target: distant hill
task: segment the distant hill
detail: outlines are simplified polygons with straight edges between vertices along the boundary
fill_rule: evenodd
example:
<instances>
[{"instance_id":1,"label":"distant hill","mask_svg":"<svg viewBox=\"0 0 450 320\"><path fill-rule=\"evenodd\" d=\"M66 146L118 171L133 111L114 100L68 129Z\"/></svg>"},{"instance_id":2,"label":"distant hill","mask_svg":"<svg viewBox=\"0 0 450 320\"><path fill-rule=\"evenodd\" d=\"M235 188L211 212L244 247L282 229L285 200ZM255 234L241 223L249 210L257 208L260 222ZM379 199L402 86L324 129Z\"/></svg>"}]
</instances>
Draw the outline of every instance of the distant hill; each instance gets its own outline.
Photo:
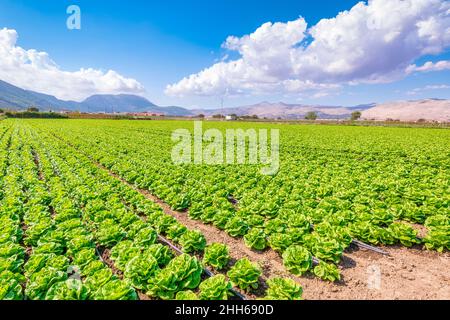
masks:
<instances>
[{"instance_id":1,"label":"distant hill","mask_svg":"<svg viewBox=\"0 0 450 320\"><path fill-rule=\"evenodd\" d=\"M36 106L43 109L47 110L51 109L56 110L77 108L78 104L77 102L69 101L62 101L52 96L39 93L19 88L8 83L0 80L0 108L17 109L25 109L31 106Z\"/></svg>"},{"instance_id":2,"label":"distant hill","mask_svg":"<svg viewBox=\"0 0 450 320\"><path fill-rule=\"evenodd\" d=\"M429 121L450 122L450 100L428 99L427 100L407 101L402 101L389 103L379 104L372 108L363 112L362 117L363 119L372 120L386 120L388 119L404 121L416 121L421 119Z\"/></svg>"},{"instance_id":3,"label":"distant hill","mask_svg":"<svg viewBox=\"0 0 450 320\"><path fill-rule=\"evenodd\" d=\"M175 116L187 116L191 115L191 111L183 108L174 106L164 107L158 106L145 98L139 96L133 95L119 94L121 95L94 95L88 98L81 103L82 111L91 112L104 112L111 113L115 112L126 113L134 113L145 112L168 115Z\"/></svg>"},{"instance_id":4,"label":"distant hill","mask_svg":"<svg viewBox=\"0 0 450 320\"><path fill-rule=\"evenodd\" d=\"M115 112L132 112L153 111L153 108L157 107L156 105L144 98L139 96L122 94L120 95L94 95L88 98L81 103L84 109L89 109L82 111L99 112L106 112L110 113Z\"/></svg>"},{"instance_id":5,"label":"distant hill","mask_svg":"<svg viewBox=\"0 0 450 320\"><path fill-rule=\"evenodd\" d=\"M350 118L353 112L358 111L362 112L362 119L384 121L388 119L407 121L417 121L421 119L431 121L450 122L450 100L426 99L427 100L409 101L404 101L389 103L378 104L374 103L369 104L365 104L349 107L330 106L291 104L287 104L282 102L277 103L263 102L258 104L233 108L206 110L193 110L195 114L203 113L208 116L216 114L235 114L239 116L246 115L256 115L261 118L265 117L271 119L281 118L284 119L303 119L308 112L317 112L319 119L346 119Z\"/></svg>"},{"instance_id":6,"label":"distant hill","mask_svg":"<svg viewBox=\"0 0 450 320\"><path fill-rule=\"evenodd\" d=\"M348 109L354 111L360 111L367 110L376 106L378 104L374 103L369 103L371 104L362 104L355 106L349 107L345 107Z\"/></svg>"}]
</instances>

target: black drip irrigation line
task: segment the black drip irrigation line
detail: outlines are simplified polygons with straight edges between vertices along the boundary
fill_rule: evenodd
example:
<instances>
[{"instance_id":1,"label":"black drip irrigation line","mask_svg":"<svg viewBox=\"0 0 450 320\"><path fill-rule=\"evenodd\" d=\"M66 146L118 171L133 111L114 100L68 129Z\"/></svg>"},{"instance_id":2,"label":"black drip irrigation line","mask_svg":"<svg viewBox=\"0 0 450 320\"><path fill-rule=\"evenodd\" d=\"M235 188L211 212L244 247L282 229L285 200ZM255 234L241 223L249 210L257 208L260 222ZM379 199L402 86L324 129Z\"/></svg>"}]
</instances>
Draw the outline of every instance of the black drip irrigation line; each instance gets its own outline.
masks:
<instances>
[{"instance_id":1,"label":"black drip irrigation line","mask_svg":"<svg viewBox=\"0 0 450 320\"><path fill-rule=\"evenodd\" d=\"M98 255L100 261L106 265L107 267L108 265L104 259L103 258L97 245L95 247L96 254Z\"/></svg>"},{"instance_id":2,"label":"black drip irrigation line","mask_svg":"<svg viewBox=\"0 0 450 320\"><path fill-rule=\"evenodd\" d=\"M355 239L353 239L352 242L352 244L364 249L376 252L377 253L384 255L390 255L389 253L381 249L365 243ZM311 224L311 229L314 230L314 226L315 225ZM314 258L313 259L314 261Z\"/></svg>"},{"instance_id":3,"label":"black drip irrigation line","mask_svg":"<svg viewBox=\"0 0 450 320\"><path fill-rule=\"evenodd\" d=\"M367 244L358 240L353 240L352 243L353 244L361 248L363 248L367 250L370 250L383 255L390 255L389 253L381 249Z\"/></svg>"}]
</instances>

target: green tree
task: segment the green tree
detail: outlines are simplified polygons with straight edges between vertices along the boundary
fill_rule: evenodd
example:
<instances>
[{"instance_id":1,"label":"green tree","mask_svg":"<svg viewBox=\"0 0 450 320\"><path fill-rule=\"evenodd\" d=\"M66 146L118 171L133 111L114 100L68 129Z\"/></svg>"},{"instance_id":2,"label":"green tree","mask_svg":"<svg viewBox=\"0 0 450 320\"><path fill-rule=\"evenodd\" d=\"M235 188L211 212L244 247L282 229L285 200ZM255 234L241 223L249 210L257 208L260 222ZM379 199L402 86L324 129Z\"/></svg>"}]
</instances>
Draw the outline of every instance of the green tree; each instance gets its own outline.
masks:
<instances>
[{"instance_id":1,"label":"green tree","mask_svg":"<svg viewBox=\"0 0 450 320\"><path fill-rule=\"evenodd\" d=\"M361 118L362 114L361 112L357 111L355 113L354 111L351 115L351 120L354 121L359 120Z\"/></svg>"},{"instance_id":2,"label":"green tree","mask_svg":"<svg viewBox=\"0 0 450 320\"><path fill-rule=\"evenodd\" d=\"M306 120L317 120L318 116L316 112L310 111L312 112L308 112L305 117Z\"/></svg>"},{"instance_id":3,"label":"green tree","mask_svg":"<svg viewBox=\"0 0 450 320\"><path fill-rule=\"evenodd\" d=\"M29 107L27 110L27 112L39 112L39 109L36 107Z\"/></svg>"}]
</instances>

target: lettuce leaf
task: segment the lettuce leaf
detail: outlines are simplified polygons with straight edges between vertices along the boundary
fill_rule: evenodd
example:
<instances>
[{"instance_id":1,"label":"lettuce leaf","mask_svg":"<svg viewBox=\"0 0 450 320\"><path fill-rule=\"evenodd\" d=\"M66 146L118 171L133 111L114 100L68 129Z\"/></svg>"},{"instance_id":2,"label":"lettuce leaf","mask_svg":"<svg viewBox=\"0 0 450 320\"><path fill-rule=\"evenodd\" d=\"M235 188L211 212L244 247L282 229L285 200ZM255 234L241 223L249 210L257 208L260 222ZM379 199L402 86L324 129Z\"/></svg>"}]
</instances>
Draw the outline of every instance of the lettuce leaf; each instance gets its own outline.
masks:
<instances>
[{"instance_id":1,"label":"lettuce leaf","mask_svg":"<svg viewBox=\"0 0 450 320\"><path fill-rule=\"evenodd\" d=\"M267 281L268 287L265 299L270 300L301 300L302 298L303 290L301 286L291 279L285 278L272 278Z\"/></svg>"},{"instance_id":2,"label":"lettuce leaf","mask_svg":"<svg viewBox=\"0 0 450 320\"><path fill-rule=\"evenodd\" d=\"M230 260L229 248L225 244L217 243L213 243L205 248L205 251L203 261L205 264L213 267L218 270L221 270L227 266Z\"/></svg>"},{"instance_id":3,"label":"lettuce leaf","mask_svg":"<svg viewBox=\"0 0 450 320\"><path fill-rule=\"evenodd\" d=\"M305 248L301 246L297 245L293 245L286 250L282 255L283 259L283 263L287 270L294 274L298 275L302 275L309 271L312 267L312 256L309 251Z\"/></svg>"},{"instance_id":4,"label":"lettuce leaf","mask_svg":"<svg viewBox=\"0 0 450 320\"><path fill-rule=\"evenodd\" d=\"M329 264L321 261L314 269L313 271L315 275L323 280L326 280L331 282L340 281L341 278L339 269L333 264Z\"/></svg>"},{"instance_id":5,"label":"lettuce leaf","mask_svg":"<svg viewBox=\"0 0 450 320\"><path fill-rule=\"evenodd\" d=\"M259 228L252 228L244 237L244 241L247 247L248 247L252 249L263 251L262 250L266 249L267 245L267 239L266 241L267 236L263 230Z\"/></svg>"},{"instance_id":6,"label":"lettuce leaf","mask_svg":"<svg viewBox=\"0 0 450 320\"><path fill-rule=\"evenodd\" d=\"M223 274L219 274L208 279L202 282L199 287L200 291L200 295L199 296L201 300L216 300L214 301L223 300L227 300L229 295L229 291L232 287L230 282L226 278Z\"/></svg>"},{"instance_id":7,"label":"lettuce leaf","mask_svg":"<svg viewBox=\"0 0 450 320\"><path fill-rule=\"evenodd\" d=\"M204 236L200 231L196 230L188 230L180 237L179 242L179 243L182 247L183 252L187 253L198 252L202 252L204 249L206 245L206 240Z\"/></svg>"},{"instance_id":8,"label":"lettuce leaf","mask_svg":"<svg viewBox=\"0 0 450 320\"><path fill-rule=\"evenodd\" d=\"M227 274L231 281L233 285L238 287L243 290L257 289L259 285L259 277L261 276L262 272L261 268L256 264L251 263L247 258L243 258L236 262L236 264L229 270Z\"/></svg>"},{"instance_id":9,"label":"lettuce leaf","mask_svg":"<svg viewBox=\"0 0 450 320\"><path fill-rule=\"evenodd\" d=\"M54 284L48 291L45 297L45 300L77 300L75 301L83 300L87 300L89 295L89 290L80 280L72 279L68 279L68 280Z\"/></svg>"}]
</instances>

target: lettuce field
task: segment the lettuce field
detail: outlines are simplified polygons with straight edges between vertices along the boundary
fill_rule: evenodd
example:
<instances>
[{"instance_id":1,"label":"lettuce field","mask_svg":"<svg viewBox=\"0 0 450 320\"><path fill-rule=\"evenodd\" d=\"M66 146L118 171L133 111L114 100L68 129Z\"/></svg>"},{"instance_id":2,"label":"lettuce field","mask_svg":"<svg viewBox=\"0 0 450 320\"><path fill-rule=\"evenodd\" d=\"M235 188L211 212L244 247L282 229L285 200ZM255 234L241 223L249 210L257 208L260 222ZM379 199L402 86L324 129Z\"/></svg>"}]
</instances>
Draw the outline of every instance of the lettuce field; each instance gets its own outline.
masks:
<instances>
[{"instance_id":1,"label":"lettuce field","mask_svg":"<svg viewBox=\"0 0 450 320\"><path fill-rule=\"evenodd\" d=\"M357 264L349 267L351 259L382 259L387 254L415 255L448 273L450 243L450 130L444 129L298 125L234 122L205 122L203 127L224 130L231 128L271 128L280 130L280 169L274 176L261 175L259 164L174 164L171 159L173 131L182 128L193 130L193 123L189 121L40 120L8 120L0 121L0 300L145 300L154 299L173 300L278 299L299 300L308 298L308 289L321 286L324 291L313 297L320 299L336 288L352 288L354 281L348 270L358 268ZM449 289L448 276L439 285Z\"/></svg>"}]
</instances>

